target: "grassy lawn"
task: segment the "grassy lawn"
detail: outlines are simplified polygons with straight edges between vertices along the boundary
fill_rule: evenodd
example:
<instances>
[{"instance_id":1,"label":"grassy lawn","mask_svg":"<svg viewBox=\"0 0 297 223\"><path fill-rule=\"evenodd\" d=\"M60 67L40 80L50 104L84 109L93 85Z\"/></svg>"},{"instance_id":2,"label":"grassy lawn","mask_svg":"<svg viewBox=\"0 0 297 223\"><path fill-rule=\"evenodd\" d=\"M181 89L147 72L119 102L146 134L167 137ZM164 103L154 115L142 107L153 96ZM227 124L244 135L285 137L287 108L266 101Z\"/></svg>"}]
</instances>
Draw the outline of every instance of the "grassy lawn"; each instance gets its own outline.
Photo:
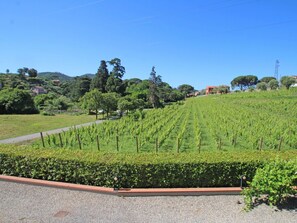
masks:
<instances>
[{"instance_id":1,"label":"grassy lawn","mask_svg":"<svg viewBox=\"0 0 297 223\"><path fill-rule=\"evenodd\" d=\"M95 116L83 115L78 116L68 115L63 114L54 116L44 116L37 114L39 115L0 115L0 139L4 139L14 137L30 134L53 129L71 126L84 123L95 121Z\"/></svg>"}]
</instances>

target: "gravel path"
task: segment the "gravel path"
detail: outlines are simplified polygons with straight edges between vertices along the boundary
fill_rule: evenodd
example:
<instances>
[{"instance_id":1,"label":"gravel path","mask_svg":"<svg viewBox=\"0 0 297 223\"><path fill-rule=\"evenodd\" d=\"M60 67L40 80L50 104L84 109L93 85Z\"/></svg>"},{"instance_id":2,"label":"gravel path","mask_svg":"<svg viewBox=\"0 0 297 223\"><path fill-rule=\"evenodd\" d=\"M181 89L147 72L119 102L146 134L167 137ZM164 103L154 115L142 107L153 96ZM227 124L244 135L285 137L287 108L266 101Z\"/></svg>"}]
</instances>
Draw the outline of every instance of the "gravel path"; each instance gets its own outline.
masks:
<instances>
[{"instance_id":1,"label":"gravel path","mask_svg":"<svg viewBox=\"0 0 297 223\"><path fill-rule=\"evenodd\" d=\"M264 204L257 207L252 211L247 213L243 211L242 196L218 196L158 197L120 197L87 192L36 186L0 181L0 222L7 223L18 222L27 223L44 222L48 223L55 222L71 223L80 222L102 222L106 223L111 222L163 222L238 222L242 223L247 222L272 222L292 223L297 222L297 204L295 200L291 210L276 210Z\"/></svg>"},{"instance_id":2,"label":"gravel path","mask_svg":"<svg viewBox=\"0 0 297 223\"><path fill-rule=\"evenodd\" d=\"M0 139L0 144L11 144L20 143L32 140L39 138L40 138L40 133L34 133L36 134L32 134L18 137L1 140ZM64 127L66 128L62 128L53 130L51 130L43 132L43 134L44 136L54 134L60 133L64 131L68 131L71 127ZM103 122L103 120L96 120L98 121L86 123L74 126L77 128L79 128L85 126L89 126L93 124L99 124Z\"/></svg>"}]
</instances>

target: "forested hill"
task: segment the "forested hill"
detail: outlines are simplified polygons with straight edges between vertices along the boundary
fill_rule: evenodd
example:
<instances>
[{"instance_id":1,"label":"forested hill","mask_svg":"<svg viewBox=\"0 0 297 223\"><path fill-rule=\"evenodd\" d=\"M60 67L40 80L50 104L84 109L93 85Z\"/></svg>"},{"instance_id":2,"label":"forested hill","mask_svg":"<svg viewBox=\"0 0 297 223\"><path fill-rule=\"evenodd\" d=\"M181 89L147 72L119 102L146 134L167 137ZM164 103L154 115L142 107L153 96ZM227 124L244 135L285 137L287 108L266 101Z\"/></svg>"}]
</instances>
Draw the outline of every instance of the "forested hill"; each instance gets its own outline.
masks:
<instances>
[{"instance_id":1,"label":"forested hill","mask_svg":"<svg viewBox=\"0 0 297 223\"><path fill-rule=\"evenodd\" d=\"M73 79L74 77L69 76L65 74L58 72L40 72L39 74L38 72L38 76L43 79L53 80L57 79L61 81L68 81ZM96 75L92 74L84 74L79 76L83 77L87 77L92 78Z\"/></svg>"}]
</instances>

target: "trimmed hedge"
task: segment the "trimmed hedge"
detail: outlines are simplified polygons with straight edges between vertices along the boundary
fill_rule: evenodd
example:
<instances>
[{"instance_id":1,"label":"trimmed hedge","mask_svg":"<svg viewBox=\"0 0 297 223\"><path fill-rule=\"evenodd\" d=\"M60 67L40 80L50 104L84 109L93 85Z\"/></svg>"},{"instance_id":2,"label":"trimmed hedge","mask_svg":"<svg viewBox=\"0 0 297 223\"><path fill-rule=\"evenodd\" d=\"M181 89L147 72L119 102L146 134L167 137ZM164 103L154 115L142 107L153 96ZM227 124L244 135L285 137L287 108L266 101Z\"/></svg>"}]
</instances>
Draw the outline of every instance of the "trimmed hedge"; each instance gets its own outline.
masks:
<instances>
[{"instance_id":1,"label":"trimmed hedge","mask_svg":"<svg viewBox=\"0 0 297 223\"><path fill-rule=\"evenodd\" d=\"M261 167L268 159L272 159L278 156L284 159L288 159L297 155L295 151L289 151L280 153L264 152L241 152L235 153L225 152L193 154L189 153L173 154L162 153L158 154L142 153L144 154L105 154L83 151L36 149L28 147L6 147L0 146L0 174L47 180L111 187L138 188L156 188L165 187L169 188L178 187L218 187L239 186L241 176L245 175L249 181L253 178L257 168ZM117 183L113 178L118 177Z\"/></svg>"}]
</instances>

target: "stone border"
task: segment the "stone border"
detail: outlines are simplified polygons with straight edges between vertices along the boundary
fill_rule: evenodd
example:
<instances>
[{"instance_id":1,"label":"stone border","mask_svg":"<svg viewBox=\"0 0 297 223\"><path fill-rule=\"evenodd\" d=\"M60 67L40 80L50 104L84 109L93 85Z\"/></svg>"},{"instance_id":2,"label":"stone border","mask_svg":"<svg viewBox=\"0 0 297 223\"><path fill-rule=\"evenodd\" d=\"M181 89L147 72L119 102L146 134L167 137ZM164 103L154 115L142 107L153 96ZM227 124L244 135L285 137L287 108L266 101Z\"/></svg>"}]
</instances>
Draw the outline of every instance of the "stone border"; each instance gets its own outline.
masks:
<instances>
[{"instance_id":1,"label":"stone border","mask_svg":"<svg viewBox=\"0 0 297 223\"><path fill-rule=\"evenodd\" d=\"M69 183L50 181L35 179L19 177L12 176L0 175L0 180L3 181L33 185L39 186L52 187L64 189L83 191L121 196L182 196L199 196L204 195L202 196L209 195L239 195L243 189L239 187L233 187L211 188L147 188L149 189L142 188L130 189L124 188L118 189L94 186L85 185Z\"/></svg>"}]
</instances>

